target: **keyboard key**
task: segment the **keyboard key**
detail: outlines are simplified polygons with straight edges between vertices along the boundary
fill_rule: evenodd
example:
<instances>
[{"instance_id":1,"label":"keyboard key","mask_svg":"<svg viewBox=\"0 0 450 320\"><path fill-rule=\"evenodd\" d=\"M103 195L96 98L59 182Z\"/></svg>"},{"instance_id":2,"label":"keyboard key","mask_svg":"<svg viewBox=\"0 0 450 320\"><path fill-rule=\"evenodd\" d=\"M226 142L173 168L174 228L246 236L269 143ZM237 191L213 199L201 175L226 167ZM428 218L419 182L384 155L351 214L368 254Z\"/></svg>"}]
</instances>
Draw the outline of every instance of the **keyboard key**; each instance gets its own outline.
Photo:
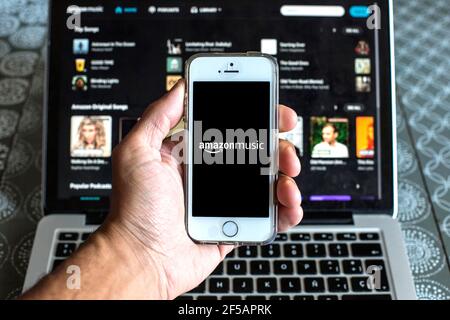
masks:
<instances>
[{"instance_id":1,"label":"keyboard key","mask_svg":"<svg viewBox=\"0 0 450 320\"><path fill-rule=\"evenodd\" d=\"M340 243L338 244L330 244L329 247L329 255L332 257L348 257L349 253L347 244Z\"/></svg>"},{"instance_id":2,"label":"keyboard key","mask_svg":"<svg viewBox=\"0 0 450 320\"><path fill-rule=\"evenodd\" d=\"M53 263L52 270L52 271L56 269L56 267L60 265L64 260L65 259L55 259Z\"/></svg>"},{"instance_id":3,"label":"keyboard key","mask_svg":"<svg viewBox=\"0 0 450 320\"><path fill-rule=\"evenodd\" d=\"M338 296L334 295L320 295L319 297L318 295L318 300L325 300L327 301L338 300Z\"/></svg>"},{"instance_id":4,"label":"keyboard key","mask_svg":"<svg viewBox=\"0 0 450 320\"><path fill-rule=\"evenodd\" d=\"M331 292L347 292L348 290L348 285L347 278L343 277L331 277L327 279L328 286L328 290Z\"/></svg>"},{"instance_id":5,"label":"keyboard key","mask_svg":"<svg viewBox=\"0 0 450 320\"><path fill-rule=\"evenodd\" d=\"M193 296L189 295L183 295L176 297L175 300L193 300Z\"/></svg>"},{"instance_id":6,"label":"keyboard key","mask_svg":"<svg viewBox=\"0 0 450 320\"><path fill-rule=\"evenodd\" d=\"M275 239L275 241L280 242L282 242L287 241L288 237L286 233L281 233L277 234L277 235Z\"/></svg>"},{"instance_id":7,"label":"keyboard key","mask_svg":"<svg viewBox=\"0 0 450 320\"><path fill-rule=\"evenodd\" d=\"M392 297L393 296L385 294L387 295L377 294L379 295L373 294L366 294L364 295L344 295L342 296L342 300L392 300Z\"/></svg>"},{"instance_id":8,"label":"keyboard key","mask_svg":"<svg viewBox=\"0 0 450 320\"><path fill-rule=\"evenodd\" d=\"M337 236L337 240L346 241L355 241L357 238L355 233L338 233Z\"/></svg>"},{"instance_id":9,"label":"keyboard key","mask_svg":"<svg viewBox=\"0 0 450 320\"><path fill-rule=\"evenodd\" d=\"M355 243L350 245L352 250L353 256L358 257L382 256L382 252L381 245L378 243Z\"/></svg>"},{"instance_id":10,"label":"keyboard key","mask_svg":"<svg viewBox=\"0 0 450 320\"><path fill-rule=\"evenodd\" d=\"M250 296L246 296L245 299L246 300L266 300L266 297L265 296L257 295L248 295Z\"/></svg>"},{"instance_id":11,"label":"keyboard key","mask_svg":"<svg viewBox=\"0 0 450 320\"><path fill-rule=\"evenodd\" d=\"M360 233L359 236L360 240L367 241L379 240L380 238L380 237L378 233Z\"/></svg>"},{"instance_id":12,"label":"keyboard key","mask_svg":"<svg viewBox=\"0 0 450 320\"><path fill-rule=\"evenodd\" d=\"M204 295L206 296L199 296L198 295L197 300L218 300L218 297L216 296L210 296Z\"/></svg>"},{"instance_id":13,"label":"keyboard key","mask_svg":"<svg viewBox=\"0 0 450 320\"><path fill-rule=\"evenodd\" d=\"M280 282L281 286L281 292L288 293L296 293L301 291L300 279L298 278L281 278Z\"/></svg>"},{"instance_id":14,"label":"keyboard key","mask_svg":"<svg viewBox=\"0 0 450 320\"><path fill-rule=\"evenodd\" d=\"M259 260L255 260L257 261L251 261L250 264L250 268L251 274L256 275L266 275L270 273L270 265L269 261Z\"/></svg>"},{"instance_id":15,"label":"keyboard key","mask_svg":"<svg viewBox=\"0 0 450 320\"><path fill-rule=\"evenodd\" d=\"M367 292L371 291L367 286L368 275L364 277L353 277L350 279L352 291L359 292Z\"/></svg>"},{"instance_id":16,"label":"keyboard key","mask_svg":"<svg viewBox=\"0 0 450 320\"><path fill-rule=\"evenodd\" d=\"M307 233L291 233L290 236L291 240L294 241L310 241L311 239L311 235Z\"/></svg>"},{"instance_id":17,"label":"keyboard key","mask_svg":"<svg viewBox=\"0 0 450 320\"><path fill-rule=\"evenodd\" d=\"M343 267L343 272L346 274L359 274L363 273L362 261L360 260L344 260L342 261Z\"/></svg>"},{"instance_id":18,"label":"keyboard key","mask_svg":"<svg viewBox=\"0 0 450 320\"><path fill-rule=\"evenodd\" d=\"M83 233L81 237L82 241L86 241L92 233Z\"/></svg>"},{"instance_id":19,"label":"keyboard key","mask_svg":"<svg viewBox=\"0 0 450 320\"><path fill-rule=\"evenodd\" d=\"M320 270L322 274L338 274L340 273L340 269L338 260L321 260L320 263Z\"/></svg>"},{"instance_id":20,"label":"keyboard key","mask_svg":"<svg viewBox=\"0 0 450 320\"><path fill-rule=\"evenodd\" d=\"M295 297L294 295L294 300L308 301L313 300L314 300L314 296L310 295L296 295Z\"/></svg>"},{"instance_id":21,"label":"keyboard key","mask_svg":"<svg viewBox=\"0 0 450 320\"><path fill-rule=\"evenodd\" d=\"M205 282L204 280L201 284L200 284L195 288L188 292L191 293L204 293L206 289Z\"/></svg>"},{"instance_id":22,"label":"keyboard key","mask_svg":"<svg viewBox=\"0 0 450 320\"><path fill-rule=\"evenodd\" d=\"M56 250L56 256L59 257L67 257L71 255L76 248L76 244L74 243L58 243Z\"/></svg>"},{"instance_id":23,"label":"keyboard key","mask_svg":"<svg viewBox=\"0 0 450 320\"><path fill-rule=\"evenodd\" d=\"M270 296L269 300L290 300L289 296L285 295L278 295L274 296Z\"/></svg>"},{"instance_id":24,"label":"keyboard key","mask_svg":"<svg viewBox=\"0 0 450 320\"><path fill-rule=\"evenodd\" d=\"M251 278L234 278L233 281L233 291L237 293L249 293L253 292L253 279Z\"/></svg>"},{"instance_id":25,"label":"keyboard key","mask_svg":"<svg viewBox=\"0 0 450 320\"><path fill-rule=\"evenodd\" d=\"M319 241L332 241L334 238L332 233L315 233L314 236L314 240Z\"/></svg>"},{"instance_id":26,"label":"keyboard key","mask_svg":"<svg viewBox=\"0 0 450 320\"><path fill-rule=\"evenodd\" d=\"M384 260L378 259L368 259L367 261L366 259L364 265L365 263L366 272L368 268L372 266L376 266L381 267L382 271L386 272Z\"/></svg>"},{"instance_id":27,"label":"keyboard key","mask_svg":"<svg viewBox=\"0 0 450 320\"><path fill-rule=\"evenodd\" d=\"M365 261L365 265L366 269L365 272L368 276L367 271L372 271L371 275L375 276L376 274L375 270L370 270L369 270L371 266L375 266L379 267L381 279L380 278L379 288L375 288L376 291L389 291L389 284L387 274L387 269L386 269L384 261L379 259L373 260L367 260ZM374 279L375 284L376 286L376 279Z\"/></svg>"},{"instance_id":28,"label":"keyboard key","mask_svg":"<svg viewBox=\"0 0 450 320\"><path fill-rule=\"evenodd\" d=\"M316 262L313 260L299 260L301 261L297 261L297 273L301 275L306 275L317 274Z\"/></svg>"},{"instance_id":29,"label":"keyboard key","mask_svg":"<svg viewBox=\"0 0 450 320\"><path fill-rule=\"evenodd\" d=\"M326 253L324 244L307 244L306 247L307 256L310 257L325 257Z\"/></svg>"},{"instance_id":30,"label":"keyboard key","mask_svg":"<svg viewBox=\"0 0 450 320\"><path fill-rule=\"evenodd\" d=\"M238 248L238 256L242 258L258 257L257 256L257 247L255 246L243 246Z\"/></svg>"},{"instance_id":31,"label":"keyboard key","mask_svg":"<svg viewBox=\"0 0 450 320\"><path fill-rule=\"evenodd\" d=\"M232 275L243 275L247 273L247 262L243 260L229 260L231 261L227 261L227 274Z\"/></svg>"},{"instance_id":32,"label":"keyboard key","mask_svg":"<svg viewBox=\"0 0 450 320\"><path fill-rule=\"evenodd\" d=\"M258 278L257 281L257 291L260 293L273 293L277 292L277 282L276 278Z\"/></svg>"},{"instance_id":33,"label":"keyboard key","mask_svg":"<svg viewBox=\"0 0 450 320\"><path fill-rule=\"evenodd\" d=\"M229 279L227 278L210 278L209 281L209 291L213 293L226 293L230 291L229 283Z\"/></svg>"},{"instance_id":34,"label":"keyboard key","mask_svg":"<svg viewBox=\"0 0 450 320\"><path fill-rule=\"evenodd\" d=\"M242 300L242 297L241 296L227 295L226 296L222 296L221 299L222 300Z\"/></svg>"},{"instance_id":35,"label":"keyboard key","mask_svg":"<svg viewBox=\"0 0 450 320\"><path fill-rule=\"evenodd\" d=\"M262 257L271 258L275 258L280 257L280 245L278 244L270 244L261 247L261 255Z\"/></svg>"},{"instance_id":36,"label":"keyboard key","mask_svg":"<svg viewBox=\"0 0 450 320\"><path fill-rule=\"evenodd\" d=\"M68 241L77 241L79 238L79 234L75 232L61 232L63 233L59 233L59 237L58 238L59 240Z\"/></svg>"},{"instance_id":37,"label":"keyboard key","mask_svg":"<svg viewBox=\"0 0 450 320\"><path fill-rule=\"evenodd\" d=\"M222 275L224 270L223 266L223 262L221 262L212 273L212 275Z\"/></svg>"},{"instance_id":38,"label":"keyboard key","mask_svg":"<svg viewBox=\"0 0 450 320\"><path fill-rule=\"evenodd\" d=\"M285 258L286 257L303 257L303 249L302 244L286 244L283 246Z\"/></svg>"},{"instance_id":39,"label":"keyboard key","mask_svg":"<svg viewBox=\"0 0 450 320\"><path fill-rule=\"evenodd\" d=\"M293 265L292 261L286 260L280 260L278 261L274 261L274 273L277 274L293 274Z\"/></svg>"},{"instance_id":40,"label":"keyboard key","mask_svg":"<svg viewBox=\"0 0 450 320\"><path fill-rule=\"evenodd\" d=\"M305 291L308 292L323 292L325 291L324 280L323 278L304 278L304 283Z\"/></svg>"}]
</instances>

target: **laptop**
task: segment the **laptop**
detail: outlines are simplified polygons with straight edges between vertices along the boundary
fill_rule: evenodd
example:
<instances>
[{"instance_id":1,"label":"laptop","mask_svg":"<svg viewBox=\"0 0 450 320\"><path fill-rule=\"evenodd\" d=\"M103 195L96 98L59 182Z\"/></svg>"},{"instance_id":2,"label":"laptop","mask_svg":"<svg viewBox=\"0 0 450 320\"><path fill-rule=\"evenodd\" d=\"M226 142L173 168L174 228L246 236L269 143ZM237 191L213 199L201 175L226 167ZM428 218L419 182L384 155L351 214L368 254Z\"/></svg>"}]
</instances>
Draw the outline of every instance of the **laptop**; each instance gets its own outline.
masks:
<instances>
[{"instance_id":1,"label":"laptop","mask_svg":"<svg viewBox=\"0 0 450 320\"><path fill-rule=\"evenodd\" d=\"M281 233L272 244L260 247L242 246L233 251L202 284L179 299L294 299L298 300L373 299L416 299L415 290L397 216L396 123L392 1L355 0L349 1L325 0L271 1L263 4L255 0L225 1L149 1L130 2L58 0L51 2L47 68L44 134L43 189L43 208L45 215L38 225L24 286L25 291L70 255L102 222L108 212L111 187L111 150L131 129L148 104L169 90L182 75L185 61L193 54L201 52L234 52L257 51L272 55L279 61L279 102L294 108L299 115L296 129L280 135L295 146L302 163L302 173L296 180L302 192L302 205L306 215L300 225L285 233Z\"/></svg>"}]
</instances>

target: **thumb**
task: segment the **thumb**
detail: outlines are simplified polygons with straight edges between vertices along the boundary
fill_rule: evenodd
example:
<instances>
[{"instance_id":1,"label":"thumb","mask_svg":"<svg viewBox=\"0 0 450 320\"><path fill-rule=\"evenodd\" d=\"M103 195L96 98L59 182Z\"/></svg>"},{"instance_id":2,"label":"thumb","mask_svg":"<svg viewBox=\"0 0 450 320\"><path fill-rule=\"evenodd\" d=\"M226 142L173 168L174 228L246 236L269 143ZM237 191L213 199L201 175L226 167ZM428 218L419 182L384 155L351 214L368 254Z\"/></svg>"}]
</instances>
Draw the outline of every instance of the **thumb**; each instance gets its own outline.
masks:
<instances>
[{"instance_id":1,"label":"thumb","mask_svg":"<svg viewBox=\"0 0 450 320\"><path fill-rule=\"evenodd\" d=\"M184 106L185 86L184 80L180 79L174 87L166 94L158 100L149 105L138 122L133 130L133 135L136 135L141 141L155 149L160 150L162 142L172 128L176 126L183 115Z\"/></svg>"}]
</instances>

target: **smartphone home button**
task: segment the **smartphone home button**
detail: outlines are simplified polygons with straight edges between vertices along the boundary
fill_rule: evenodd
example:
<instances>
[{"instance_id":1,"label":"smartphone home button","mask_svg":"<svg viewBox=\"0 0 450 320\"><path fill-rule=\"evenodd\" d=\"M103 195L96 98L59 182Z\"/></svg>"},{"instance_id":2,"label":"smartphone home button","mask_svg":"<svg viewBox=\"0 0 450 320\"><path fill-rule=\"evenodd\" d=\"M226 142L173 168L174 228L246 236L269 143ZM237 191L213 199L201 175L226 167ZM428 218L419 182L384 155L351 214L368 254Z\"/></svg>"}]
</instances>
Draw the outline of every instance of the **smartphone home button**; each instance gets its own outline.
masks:
<instances>
[{"instance_id":1,"label":"smartphone home button","mask_svg":"<svg viewBox=\"0 0 450 320\"><path fill-rule=\"evenodd\" d=\"M228 221L224 223L222 229L223 233L228 237L234 237L238 232L238 227L236 223L232 221Z\"/></svg>"}]
</instances>

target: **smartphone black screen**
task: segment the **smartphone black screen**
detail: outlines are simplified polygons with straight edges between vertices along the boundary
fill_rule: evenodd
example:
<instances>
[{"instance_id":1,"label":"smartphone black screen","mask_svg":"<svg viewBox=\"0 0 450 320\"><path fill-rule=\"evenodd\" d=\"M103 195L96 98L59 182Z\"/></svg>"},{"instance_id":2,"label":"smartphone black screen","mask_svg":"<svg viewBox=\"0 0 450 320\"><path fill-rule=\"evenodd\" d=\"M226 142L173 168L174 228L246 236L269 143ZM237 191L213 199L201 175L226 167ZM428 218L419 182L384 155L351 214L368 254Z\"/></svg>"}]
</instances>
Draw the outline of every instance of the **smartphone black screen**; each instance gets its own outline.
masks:
<instances>
[{"instance_id":1,"label":"smartphone black screen","mask_svg":"<svg viewBox=\"0 0 450 320\"><path fill-rule=\"evenodd\" d=\"M271 147L268 139L271 119L271 107L270 82L197 82L193 82L193 101L192 105L193 127L193 151L190 161L193 161L192 172L192 215L199 217L269 217L269 208L270 176L262 174L261 169L267 166L264 155L270 156ZM245 154L245 159L237 157Z\"/></svg>"}]
</instances>

